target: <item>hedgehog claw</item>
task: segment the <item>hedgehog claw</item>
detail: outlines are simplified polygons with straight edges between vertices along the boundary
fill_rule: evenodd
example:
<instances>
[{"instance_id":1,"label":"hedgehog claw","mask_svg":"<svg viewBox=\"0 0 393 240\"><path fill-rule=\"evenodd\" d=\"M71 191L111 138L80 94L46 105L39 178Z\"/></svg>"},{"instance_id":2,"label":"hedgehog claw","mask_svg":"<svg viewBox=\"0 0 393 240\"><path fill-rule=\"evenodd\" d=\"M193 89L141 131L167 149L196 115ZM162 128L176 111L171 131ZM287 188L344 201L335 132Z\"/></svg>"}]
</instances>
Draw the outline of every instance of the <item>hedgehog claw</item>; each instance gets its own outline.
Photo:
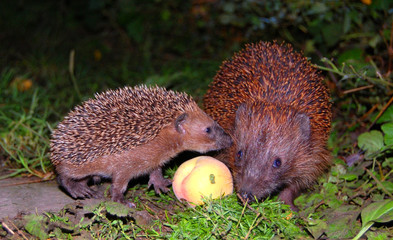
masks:
<instances>
[{"instance_id":1,"label":"hedgehog claw","mask_svg":"<svg viewBox=\"0 0 393 240\"><path fill-rule=\"evenodd\" d=\"M136 205L130 201L126 201L126 205L130 208L136 208Z\"/></svg>"},{"instance_id":2,"label":"hedgehog claw","mask_svg":"<svg viewBox=\"0 0 393 240\"><path fill-rule=\"evenodd\" d=\"M162 174L162 170L163 169L159 168L150 173L148 185L149 188L152 185L154 185L154 189L157 194L161 194L161 192L167 193L169 190L167 187L173 182L169 179L165 179Z\"/></svg>"},{"instance_id":3,"label":"hedgehog claw","mask_svg":"<svg viewBox=\"0 0 393 240\"><path fill-rule=\"evenodd\" d=\"M112 201L120 203L129 207L130 208L134 208L137 206L134 203L125 199L123 194L114 194L112 197Z\"/></svg>"},{"instance_id":4,"label":"hedgehog claw","mask_svg":"<svg viewBox=\"0 0 393 240\"><path fill-rule=\"evenodd\" d=\"M82 184L76 188L69 192L75 198L102 198L103 196L102 194L97 191L94 190L87 186L83 186Z\"/></svg>"},{"instance_id":5,"label":"hedgehog claw","mask_svg":"<svg viewBox=\"0 0 393 240\"><path fill-rule=\"evenodd\" d=\"M87 184L88 179L84 179L82 180L76 181L70 178L63 176L58 176L58 181L61 186L75 199L80 198L101 198L102 194L90 188Z\"/></svg>"}]
</instances>

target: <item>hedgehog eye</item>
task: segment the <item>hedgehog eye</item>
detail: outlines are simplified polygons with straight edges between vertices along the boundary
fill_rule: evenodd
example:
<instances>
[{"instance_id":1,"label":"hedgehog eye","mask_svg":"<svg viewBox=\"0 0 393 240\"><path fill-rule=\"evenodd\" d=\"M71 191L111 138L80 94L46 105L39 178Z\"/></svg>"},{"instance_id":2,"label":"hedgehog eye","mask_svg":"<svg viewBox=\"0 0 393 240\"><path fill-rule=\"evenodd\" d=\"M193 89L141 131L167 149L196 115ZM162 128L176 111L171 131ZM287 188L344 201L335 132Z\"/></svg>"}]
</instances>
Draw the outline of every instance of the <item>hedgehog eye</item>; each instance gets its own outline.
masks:
<instances>
[{"instance_id":1,"label":"hedgehog eye","mask_svg":"<svg viewBox=\"0 0 393 240\"><path fill-rule=\"evenodd\" d=\"M279 168L280 167L282 163L280 158L276 158L273 162L273 167L275 168Z\"/></svg>"},{"instance_id":2,"label":"hedgehog eye","mask_svg":"<svg viewBox=\"0 0 393 240\"><path fill-rule=\"evenodd\" d=\"M211 128L209 127L208 126L205 130L206 133L211 133Z\"/></svg>"},{"instance_id":3,"label":"hedgehog eye","mask_svg":"<svg viewBox=\"0 0 393 240\"><path fill-rule=\"evenodd\" d=\"M240 168L242 164L242 161L241 160L243 156L243 154L242 150L239 150L236 155L236 158L234 163L236 167Z\"/></svg>"},{"instance_id":4,"label":"hedgehog eye","mask_svg":"<svg viewBox=\"0 0 393 240\"><path fill-rule=\"evenodd\" d=\"M243 156L243 154L242 150L239 150L237 153L236 158L237 156L237 160L241 160Z\"/></svg>"}]
</instances>

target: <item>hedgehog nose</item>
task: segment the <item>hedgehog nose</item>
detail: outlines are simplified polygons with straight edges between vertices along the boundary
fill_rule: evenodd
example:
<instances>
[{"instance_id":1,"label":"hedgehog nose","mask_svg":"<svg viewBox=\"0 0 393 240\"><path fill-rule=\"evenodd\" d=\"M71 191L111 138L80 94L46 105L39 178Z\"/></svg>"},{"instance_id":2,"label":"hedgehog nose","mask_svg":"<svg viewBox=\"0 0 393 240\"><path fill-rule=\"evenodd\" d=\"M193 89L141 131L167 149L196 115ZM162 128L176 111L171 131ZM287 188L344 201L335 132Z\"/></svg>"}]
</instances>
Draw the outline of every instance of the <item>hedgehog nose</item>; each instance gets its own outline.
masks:
<instances>
[{"instance_id":1,"label":"hedgehog nose","mask_svg":"<svg viewBox=\"0 0 393 240\"><path fill-rule=\"evenodd\" d=\"M225 146L223 147L229 147L233 144L233 140L232 139L229 135L225 133L226 135L226 140L224 144Z\"/></svg>"},{"instance_id":2,"label":"hedgehog nose","mask_svg":"<svg viewBox=\"0 0 393 240\"><path fill-rule=\"evenodd\" d=\"M230 135L225 132L223 128L216 123L213 127L218 144L219 147L222 148L226 148L230 147L233 143L233 141Z\"/></svg>"},{"instance_id":3,"label":"hedgehog nose","mask_svg":"<svg viewBox=\"0 0 393 240\"><path fill-rule=\"evenodd\" d=\"M255 200L254 195L250 192L248 192L244 191L246 192L241 192L240 196L241 194L241 196L244 200L248 200L248 202L251 202Z\"/></svg>"}]
</instances>

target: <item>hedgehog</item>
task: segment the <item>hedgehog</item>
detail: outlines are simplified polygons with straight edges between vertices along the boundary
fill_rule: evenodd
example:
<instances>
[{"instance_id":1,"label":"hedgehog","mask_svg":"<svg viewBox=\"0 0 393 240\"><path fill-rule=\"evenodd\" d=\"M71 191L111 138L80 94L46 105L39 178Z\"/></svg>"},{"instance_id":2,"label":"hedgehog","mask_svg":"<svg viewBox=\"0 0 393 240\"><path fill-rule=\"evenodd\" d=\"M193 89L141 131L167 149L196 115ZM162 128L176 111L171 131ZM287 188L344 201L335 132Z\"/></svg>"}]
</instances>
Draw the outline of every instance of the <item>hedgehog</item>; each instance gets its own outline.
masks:
<instances>
[{"instance_id":1,"label":"hedgehog","mask_svg":"<svg viewBox=\"0 0 393 240\"><path fill-rule=\"evenodd\" d=\"M171 181L162 176L162 167L180 152L188 150L203 153L229 147L232 142L231 138L214 120L201 110L191 96L155 86L151 87L142 85L134 87L125 87L101 93L77 106L58 125L52 134L50 146L50 157L57 173L57 179L60 186L74 198L102 198L103 196L100 192L92 189L90 185L103 178L112 180L110 193L112 200L133 207L133 203L125 200L124 195L130 180L139 176L149 174L149 186L153 185L156 193L167 192Z\"/></svg>"},{"instance_id":2,"label":"hedgehog","mask_svg":"<svg viewBox=\"0 0 393 240\"><path fill-rule=\"evenodd\" d=\"M234 55L231 59L224 61L204 97L204 109L227 133L233 137L234 144L216 157L228 164L233 173L237 191L243 200L260 200L278 193L278 198L294 210L298 210L294 203L294 199L300 195L302 191L310 188L323 173L327 171L331 163L331 157L326 145L330 133L332 113L329 93L318 70L312 65L299 53L295 52L289 44L279 44L275 42L261 42L253 44L247 44L244 49Z\"/></svg>"}]
</instances>

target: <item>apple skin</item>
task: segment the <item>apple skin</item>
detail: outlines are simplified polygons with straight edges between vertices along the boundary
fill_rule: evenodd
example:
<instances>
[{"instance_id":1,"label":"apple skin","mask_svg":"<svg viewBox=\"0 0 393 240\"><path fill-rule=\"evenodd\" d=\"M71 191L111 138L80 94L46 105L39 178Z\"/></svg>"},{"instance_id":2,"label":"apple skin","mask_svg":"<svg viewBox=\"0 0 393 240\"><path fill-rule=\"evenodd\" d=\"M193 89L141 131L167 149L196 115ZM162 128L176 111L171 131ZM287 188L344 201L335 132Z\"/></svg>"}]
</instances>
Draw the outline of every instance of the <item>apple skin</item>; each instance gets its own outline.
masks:
<instances>
[{"instance_id":1,"label":"apple skin","mask_svg":"<svg viewBox=\"0 0 393 240\"><path fill-rule=\"evenodd\" d=\"M200 156L189 160L180 165L175 174L172 184L173 190L178 200L185 200L192 206L203 204L203 196L212 197L213 199L228 195L233 193L233 181L231 173L225 164L215 158L207 156Z\"/></svg>"}]
</instances>

